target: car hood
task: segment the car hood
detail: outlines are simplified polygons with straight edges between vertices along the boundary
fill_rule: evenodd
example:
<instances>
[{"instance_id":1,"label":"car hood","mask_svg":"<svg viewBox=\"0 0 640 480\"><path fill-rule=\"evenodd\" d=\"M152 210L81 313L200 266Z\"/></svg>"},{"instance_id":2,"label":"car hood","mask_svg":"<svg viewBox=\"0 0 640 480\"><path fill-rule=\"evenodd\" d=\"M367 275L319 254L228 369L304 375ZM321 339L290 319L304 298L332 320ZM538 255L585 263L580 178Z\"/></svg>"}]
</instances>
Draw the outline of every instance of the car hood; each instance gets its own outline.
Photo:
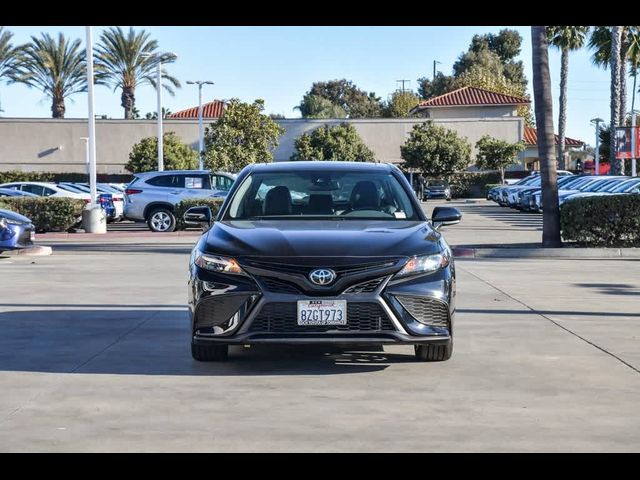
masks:
<instances>
[{"instance_id":1,"label":"car hood","mask_svg":"<svg viewBox=\"0 0 640 480\"><path fill-rule=\"evenodd\" d=\"M0 210L0 217L1 217L14 221L27 224L31 224L32 222L30 219L24 216L12 211L1 209Z\"/></svg>"},{"instance_id":2,"label":"car hood","mask_svg":"<svg viewBox=\"0 0 640 480\"><path fill-rule=\"evenodd\" d=\"M259 221L233 221L215 222L204 238L204 244L200 247L209 253L233 256L288 256L292 257L309 256L329 257L334 256L406 256L436 253L442 249L438 242L442 235L433 229L427 221L400 221L345 220L335 221L315 220L311 221L297 220L261 220Z\"/></svg>"}]
</instances>

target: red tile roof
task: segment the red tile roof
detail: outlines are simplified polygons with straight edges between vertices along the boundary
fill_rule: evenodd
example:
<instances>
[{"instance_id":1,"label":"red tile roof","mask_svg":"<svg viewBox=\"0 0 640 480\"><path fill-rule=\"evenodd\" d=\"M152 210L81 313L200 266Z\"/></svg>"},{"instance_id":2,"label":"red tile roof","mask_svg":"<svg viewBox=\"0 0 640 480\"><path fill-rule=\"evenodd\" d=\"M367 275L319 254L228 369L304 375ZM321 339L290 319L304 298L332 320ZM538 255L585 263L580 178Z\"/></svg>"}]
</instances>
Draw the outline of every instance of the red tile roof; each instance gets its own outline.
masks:
<instances>
[{"instance_id":1,"label":"red tile roof","mask_svg":"<svg viewBox=\"0 0 640 480\"><path fill-rule=\"evenodd\" d=\"M225 106L225 102L218 100L213 101L202 105L203 109L203 118L218 118L222 116ZM179 111L168 115L167 118L177 118L198 119L198 106Z\"/></svg>"},{"instance_id":2,"label":"red tile roof","mask_svg":"<svg viewBox=\"0 0 640 480\"><path fill-rule=\"evenodd\" d=\"M525 126L524 133L524 140L527 145L533 146L537 145L537 130L534 128ZM565 137L565 142L566 146L571 147L579 147L585 144L583 143L585 142L567 137ZM559 139L558 135L554 135L555 137L555 144L558 145Z\"/></svg>"},{"instance_id":3,"label":"red tile roof","mask_svg":"<svg viewBox=\"0 0 640 480\"><path fill-rule=\"evenodd\" d=\"M414 107L414 111L429 107L471 106L511 105L521 105L531 103L527 98L508 95L474 87L462 87L462 88L422 101L418 106Z\"/></svg>"}]
</instances>

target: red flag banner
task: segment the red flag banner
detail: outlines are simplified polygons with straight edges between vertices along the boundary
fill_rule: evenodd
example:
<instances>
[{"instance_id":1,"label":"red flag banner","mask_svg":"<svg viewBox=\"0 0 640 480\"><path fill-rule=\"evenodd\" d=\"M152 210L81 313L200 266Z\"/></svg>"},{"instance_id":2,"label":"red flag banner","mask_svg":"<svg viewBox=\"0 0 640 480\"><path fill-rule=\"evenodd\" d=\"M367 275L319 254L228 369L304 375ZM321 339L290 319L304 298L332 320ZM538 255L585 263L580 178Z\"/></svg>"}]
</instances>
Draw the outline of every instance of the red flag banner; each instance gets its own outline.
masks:
<instances>
[{"instance_id":1,"label":"red flag banner","mask_svg":"<svg viewBox=\"0 0 640 480\"><path fill-rule=\"evenodd\" d=\"M633 131L632 127L616 127L616 140L615 144L616 148L616 159L629 159L633 157L632 148L632 137L633 133L638 133ZM636 149L637 151L637 144Z\"/></svg>"}]
</instances>

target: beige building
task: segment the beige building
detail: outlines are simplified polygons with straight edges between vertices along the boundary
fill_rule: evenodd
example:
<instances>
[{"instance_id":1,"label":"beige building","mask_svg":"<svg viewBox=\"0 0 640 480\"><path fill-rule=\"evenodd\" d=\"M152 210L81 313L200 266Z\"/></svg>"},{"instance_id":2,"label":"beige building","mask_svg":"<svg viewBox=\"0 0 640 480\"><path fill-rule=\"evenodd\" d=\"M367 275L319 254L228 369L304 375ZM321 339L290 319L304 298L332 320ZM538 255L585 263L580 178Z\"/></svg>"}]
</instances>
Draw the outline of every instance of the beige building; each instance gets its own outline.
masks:
<instances>
[{"instance_id":1,"label":"beige building","mask_svg":"<svg viewBox=\"0 0 640 480\"><path fill-rule=\"evenodd\" d=\"M274 154L275 161L287 161L294 152L294 142L296 138L325 124L332 125L347 122L354 126L366 145L373 151L377 161L401 164L400 149L414 126L429 119L466 137L472 147L472 159L475 154L475 143L485 134L511 142L527 139L524 119L517 115L517 106L528 104L528 100L471 87L465 87L422 102L412 111L421 116L409 118L335 119L276 119L285 131ZM0 171L14 170L58 172L86 172L86 151L87 119L0 118ZM143 138L156 136L156 120L96 119L96 141L98 174L126 174L125 166L132 147ZM198 141L197 106L173 114L164 120L164 132L174 132L186 143L197 149ZM223 112L224 104L218 100L203 105L206 126ZM522 162L514 168L524 170L534 152L530 147L522 156Z\"/></svg>"}]
</instances>

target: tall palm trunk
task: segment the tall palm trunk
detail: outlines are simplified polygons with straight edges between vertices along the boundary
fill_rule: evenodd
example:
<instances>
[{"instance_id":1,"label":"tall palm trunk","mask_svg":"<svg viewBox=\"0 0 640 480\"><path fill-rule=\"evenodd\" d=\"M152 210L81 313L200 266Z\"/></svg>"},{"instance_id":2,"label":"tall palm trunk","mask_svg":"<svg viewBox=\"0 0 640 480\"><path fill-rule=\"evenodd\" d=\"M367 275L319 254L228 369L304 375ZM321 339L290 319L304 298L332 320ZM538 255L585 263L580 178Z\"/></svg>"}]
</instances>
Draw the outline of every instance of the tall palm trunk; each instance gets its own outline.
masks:
<instances>
[{"instance_id":1,"label":"tall palm trunk","mask_svg":"<svg viewBox=\"0 0 640 480\"><path fill-rule=\"evenodd\" d=\"M569 48L563 48L561 54L561 71L560 94L559 117L559 132L558 159L559 168L563 171L566 167L565 163L566 123L567 99L568 76L569 62Z\"/></svg>"},{"instance_id":2,"label":"tall palm trunk","mask_svg":"<svg viewBox=\"0 0 640 480\"><path fill-rule=\"evenodd\" d=\"M620 72L620 99L619 122L619 126L624 126L625 122L627 101L627 74L626 69L628 45L627 44L627 38L628 34L626 26L621 28L620 49L620 62L619 66Z\"/></svg>"},{"instance_id":3,"label":"tall palm trunk","mask_svg":"<svg viewBox=\"0 0 640 480\"><path fill-rule=\"evenodd\" d=\"M135 88L131 87L123 87L121 97L121 105L124 109L124 119L133 119L133 110L135 107Z\"/></svg>"},{"instance_id":4,"label":"tall palm trunk","mask_svg":"<svg viewBox=\"0 0 640 480\"><path fill-rule=\"evenodd\" d=\"M543 216L543 230L542 243L544 247L561 247L557 177L555 155L551 82L549 68L547 35L545 26L531 26L532 38L533 82L536 124L538 131L538 149L541 169Z\"/></svg>"},{"instance_id":5,"label":"tall palm trunk","mask_svg":"<svg viewBox=\"0 0 640 480\"><path fill-rule=\"evenodd\" d=\"M619 175L622 171L622 164L620 160L616 160L616 150L615 146L616 136L616 126L618 125L620 117L620 86L621 38L621 32L622 30L620 26L614 26L611 33L612 37L611 46L611 96L610 100L611 116L610 128L611 130L611 137L610 160L612 174Z\"/></svg>"},{"instance_id":6,"label":"tall palm trunk","mask_svg":"<svg viewBox=\"0 0 640 480\"><path fill-rule=\"evenodd\" d=\"M66 109L65 104L64 97L53 96L52 100L52 104L51 108L52 114L52 118L64 118L65 113Z\"/></svg>"}]
</instances>

